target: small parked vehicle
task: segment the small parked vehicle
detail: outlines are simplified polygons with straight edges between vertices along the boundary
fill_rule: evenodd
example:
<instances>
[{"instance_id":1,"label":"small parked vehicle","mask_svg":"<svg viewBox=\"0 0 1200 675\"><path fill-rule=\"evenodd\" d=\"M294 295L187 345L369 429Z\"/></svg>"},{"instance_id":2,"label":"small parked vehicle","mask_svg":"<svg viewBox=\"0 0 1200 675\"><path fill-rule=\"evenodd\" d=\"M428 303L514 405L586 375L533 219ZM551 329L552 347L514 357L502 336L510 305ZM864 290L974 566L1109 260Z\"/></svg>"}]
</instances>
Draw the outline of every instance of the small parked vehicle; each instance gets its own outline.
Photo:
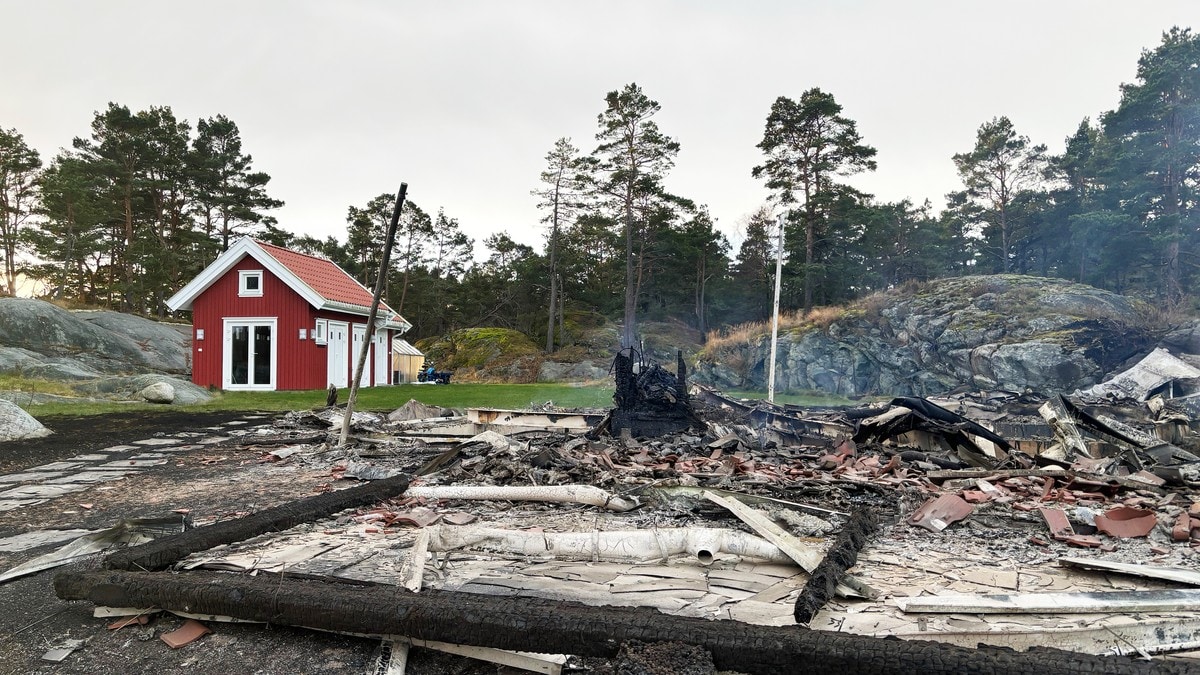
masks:
<instances>
[{"instance_id":1,"label":"small parked vehicle","mask_svg":"<svg viewBox=\"0 0 1200 675\"><path fill-rule=\"evenodd\" d=\"M452 375L452 371L438 371L432 363L427 361L418 374L418 381L439 384L449 384Z\"/></svg>"}]
</instances>

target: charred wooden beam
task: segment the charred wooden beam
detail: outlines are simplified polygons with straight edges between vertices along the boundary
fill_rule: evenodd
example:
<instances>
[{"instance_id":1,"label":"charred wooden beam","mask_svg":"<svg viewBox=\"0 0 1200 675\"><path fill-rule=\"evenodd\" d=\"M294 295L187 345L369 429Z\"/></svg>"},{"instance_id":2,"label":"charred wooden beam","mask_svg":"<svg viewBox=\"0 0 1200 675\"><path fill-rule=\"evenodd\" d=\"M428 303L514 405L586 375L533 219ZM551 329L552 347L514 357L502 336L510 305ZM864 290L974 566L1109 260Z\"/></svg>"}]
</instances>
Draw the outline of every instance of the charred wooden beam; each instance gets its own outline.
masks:
<instances>
[{"instance_id":1,"label":"charred wooden beam","mask_svg":"<svg viewBox=\"0 0 1200 675\"><path fill-rule=\"evenodd\" d=\"M264 574L256 577L209 572L190 572L181 574L101 571L62 573L55 580L56 594L66 600L88 600L100 605L173 609L316 629L375 635L402 635L414 638L504 649L610 657L616 654L621 644L633 640L644 642L675 641L708 649L717 668L750 673L781 673L904 674L918 672L928 675L970 673L1110 673L1114 674L1197 673L1200 669L1184 663L1136 661L1127 657L1104 657L1047 649L1025 652L1000 649L972 649L927 641L887 639L812 630L801 627L775 627L666 615L649 608L595 607L578 603L521 597L500 597L425 590L417 595L400 588L346 586Z\"/></svg>"},{"instance_id":2,"label":"charred wooden beam","mask_svg":"<svg viewBox=\"0 0 1200 675\"><path fill-rule=\"evenodd\" d=\"M839 584L846 575L846 571L856 563L858 553L872 533L877 529L878 523L874 515L865 509L859 509L854 511L820 564L814 569L797 600L794 612L796 623L807 624L834 594Z\"/></svg>"},{"instance_id":3,"label":"charred wooden beam","mask_svg":"<svg viewBox=\"0 0 1200 675\"><path fill-rule=\"evenodd\" d=\"M109 556L104 563L107 568L121 570L159 570L164 569L193 553L251 538L265 533L284 530L347 509L374 504L382 500L402 494L408 488L410 477L401 475L338 491L321 494L260 511L241 518L218 522L119 551Z\"/></svg>"}]
</instances>

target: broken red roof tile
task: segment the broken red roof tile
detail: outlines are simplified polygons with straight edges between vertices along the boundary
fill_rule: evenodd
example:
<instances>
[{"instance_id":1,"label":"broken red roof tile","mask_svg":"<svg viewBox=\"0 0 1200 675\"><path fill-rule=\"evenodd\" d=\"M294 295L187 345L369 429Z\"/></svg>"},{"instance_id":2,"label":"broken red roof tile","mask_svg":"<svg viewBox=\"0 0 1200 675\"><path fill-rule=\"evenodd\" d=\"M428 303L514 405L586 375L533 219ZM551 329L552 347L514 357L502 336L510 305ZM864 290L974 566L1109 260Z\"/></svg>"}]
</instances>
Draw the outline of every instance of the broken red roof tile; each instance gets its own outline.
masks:
<instances>
[{"instance_id":1,"label":"broken red roof tile","mask_svg":"<svg viewBox=\"0 0 1200 675\"><path fill-rule=\"evenodd\" d=\"M1067 537L1075 535L1074 530L1065 513L1061 509L1045 508L1038 508L1039 511L1048 526L1052 536L1056 539L1063 540Z\"/></svg>"},{"instance_id":2,"label":"broken red roof tile","mask_svg":"<svg viewBox=\"0 0 1200 675\"><path fill-rule=\"evenodd\" d=\"M1091 548L1102 548L1102 542L1098 537L1090 535L1082 535L1074 534L1063 538L1060 540L1072 546ZM1115 550L1115 546L1114 548L1110 550Z\"/></svg>"},{"instance_id":3,"label":"broken red roof tile","mask_svg":"<svg viewBox=\"0 0 1200 675\"><path fill-rule=\"evenodd\" d=\"M934 532L940 532L953 523L964 519L973 512L974 507L956 495L942 495L941 497L931 498L909 516L908 523L926 528Z\"/></svg>"},{"instance_id":4,"label":"broken red roof tile","mask_svg":"<svg viewBox=\"0 0 1200 675\"><path fill-rule=\"evenodd\" d=\"M1153 529L1157 522L1154 512L1145 510L1122 506L1111 509L1104 513L1095 517L1095 524L1098 530L1111 536L1127 538L1147 536Z\"/></svg>"},{"instance_id":5,"label":"broken red roof tile","mask_svg":"<svg viewBox=\"0 0 1200 675\"><path fill-rule=\"evenodd\" d=\"M976 490L965 490L962 494L963 499L967 502L973 504L977 504L987 502L991 500L991 495L982 491Z\"/></svg>"},{"instance_id":6,"label":"broken red roof tile","mask_svg":"<svg viewBox=\"0 0 1200 675\"><path fill-rule=\"evenodd\" d=\"M139 615L120 618L106 626L108 630L119 630L122 628L133 625L146 625L149 621L149 617L143 614Z\"/></svg>"},{"instance_id":7,"label":"broken red roof tile","mask_svg":"<svg viewBox=\"0 0 1200 675\"><path fill-rule=\"evenodd\" d=\"M419 506L413 508L406 512L398 512L394 514L389 519L389 524L394 523L405 523L414 525L418 527L426 527L435 523L441 519L441 515L428 508Z\"/></svg>"},{"instance_id":8,"label":"broken red roof tile","mask_svg":"<svg viewBox=\"0 0 1200 675\"><path fill-rule=\"evenodd\" d=\"M451 512L443 515L444 522L454 525L465 525L475 521L478 517L473 514L465 512Z\"/></svg>"},{"instance_id":9,"label":"broken red roof tile","mask_svg":"<svg viewBox=\"0 0 1200 675\"><path fill-rule=\"evenodd\" d=\"M179 629L171 632L162 634L160 638L173 649L177 649L190 643L213 631L200 622L193 619L187 619Z\"/></svg>"},{"instance_id":10,"label":"broken red roof tile","mask_svg":"<svg viewBox=\"0 0 1200 675\"><path fill-rule=\"evenodd\" d=\"M1191 525L1191 519L1187 513L1181 513L1178 517L1172 529L1172 539L1175 541L1188 541L1190 537Z\"/></svg>"}]
</instances>

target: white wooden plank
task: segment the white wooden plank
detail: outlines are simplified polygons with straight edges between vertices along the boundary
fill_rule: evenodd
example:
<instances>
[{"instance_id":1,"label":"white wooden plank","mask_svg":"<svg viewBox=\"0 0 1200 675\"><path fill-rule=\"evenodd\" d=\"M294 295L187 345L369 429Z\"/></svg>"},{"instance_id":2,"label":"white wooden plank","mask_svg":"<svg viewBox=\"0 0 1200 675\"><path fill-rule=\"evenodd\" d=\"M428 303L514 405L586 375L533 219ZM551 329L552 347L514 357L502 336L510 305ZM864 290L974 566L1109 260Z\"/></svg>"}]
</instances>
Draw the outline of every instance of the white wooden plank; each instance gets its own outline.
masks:
<instances>
[{"instance_id":1,"label":"white wooden plank","mask_svg":"<svg viewBox=\"0 0 1200 675\"><path fill-rule=\"evenodd\" d=\"M401 573L404 587L408 590L415 593L421 590L430 537L427 529L422 528L409 552L402 567Z\"/></svg>"},{"instance_id":2,"label":"white wooden plank","mask_svg":"<svg viewBox=\"0 0 1200 675\"><path fill-rule=\"evenodd\" d=\"M987 614L1000 613L1034 614L1140 612L1175 612L1200 610L1200 589L1177 590L1088 592L1082 593L1037 593L1021 594L924 596L894 599L901 610L908 613L919 612Z\"/></svg>"},{"instance_id":3,"label":"white wooden plank","mask_svg":"<svg viewBox=\"0 0 1200 675\"><path fill-rule=\"evenodd\" d=\"M705 498L725 508L790 557L806 571L811 573L820 563L824 557L823 553L814 547L808 545L789 533L762 513L734 499L726 498L711 492L705 492ZM837 588L837 593L842 596L875 598L879 593L864 582L846 575Z\"/></svg>"},{"instance_id":4,"label":"white wooden plank","mask_svg":"<svg viewBox=\"0 0 1200 675\"><path fill-rule=\"evenodd\" d=\"M1178 568L1163 567L1154 565L1135 564L1095 559L1063 557L1058 559L1060 564L1083 569L1108 571L1149 578L1172 581L1200 587L1200 572Z\"/></svg>"},{"instance_id":5,"label":"white wooden plank","mask_svg":"<svg viewBox=\"0 0 1200 675\"><path fill-rule=\"evenodd\" d=\"M538 654L456 644L402 637L398 637L396 642L405 641L411 645L482 660L524 670L552 675L561 675L563 665L567 660L566 655Z\"/></svg>"}]
</instances>

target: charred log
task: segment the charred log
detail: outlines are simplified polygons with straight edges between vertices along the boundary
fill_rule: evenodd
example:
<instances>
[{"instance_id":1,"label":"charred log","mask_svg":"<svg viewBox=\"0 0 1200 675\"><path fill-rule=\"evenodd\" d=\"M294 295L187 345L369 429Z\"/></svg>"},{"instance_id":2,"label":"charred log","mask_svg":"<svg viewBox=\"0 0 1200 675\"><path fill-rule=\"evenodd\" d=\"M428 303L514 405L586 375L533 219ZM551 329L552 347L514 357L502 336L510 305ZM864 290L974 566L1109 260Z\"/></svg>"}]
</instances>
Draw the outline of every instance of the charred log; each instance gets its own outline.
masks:
<instances>
[{"instance_id":1,"label":"charred log","mask_svg":"<svg viewBox=\"0 0 1200 675\"><path fill-rule=\"evenodd\" d=\"M241 518L219 522L116 552L104 560L107 568L121 570L162 570L190 554L220 545L233 543L266 533L285 530L300 524L316 520L346 509L374 504L384 499L402 494L408 488L409 476L401 475L368 483L360 486L314 496L260 511Z\"/></svg>"},{"instance_id":2,"label":"charred log","mask_svg":"<svg viewBox=\"0 0 1200 675\"><path fill-rule=\"evenodd\" d=\"M648 608L603 607L517 596L500 597L433 591L414 594L401 588L361 587L293 579L271 575L250 576L195 572L181 574L100 571L64 573L55 578L55 591L62 600L86 600L106 606L155 607L317 629L376 635L395 635L505 649L613 657L623 643L671 641L700 646L709 652L718 668L753 673L924 674L1079 673L1196 673L1200 669L1184 663L1144 662L1125 657L1104 657L1047 649L1024 653L1001 649L972 649L926 641L909 641L812 630L801 627L773 627L666 615Z\"/></svg>"},{"instance_id":3,"label":"charred log","mask_svg":"<svg viewBox=\"0 0 1200 675\"><path fill-rule=\"evenodd\" d=\"M796 602L794 616L797 623L807 624L834 594L835 590L849 568L855 564L858 554L870 536L877 529L878 523L874 515L865 508L854 511L820 564L813 571Z\"/></svg>"}]
</instances>

